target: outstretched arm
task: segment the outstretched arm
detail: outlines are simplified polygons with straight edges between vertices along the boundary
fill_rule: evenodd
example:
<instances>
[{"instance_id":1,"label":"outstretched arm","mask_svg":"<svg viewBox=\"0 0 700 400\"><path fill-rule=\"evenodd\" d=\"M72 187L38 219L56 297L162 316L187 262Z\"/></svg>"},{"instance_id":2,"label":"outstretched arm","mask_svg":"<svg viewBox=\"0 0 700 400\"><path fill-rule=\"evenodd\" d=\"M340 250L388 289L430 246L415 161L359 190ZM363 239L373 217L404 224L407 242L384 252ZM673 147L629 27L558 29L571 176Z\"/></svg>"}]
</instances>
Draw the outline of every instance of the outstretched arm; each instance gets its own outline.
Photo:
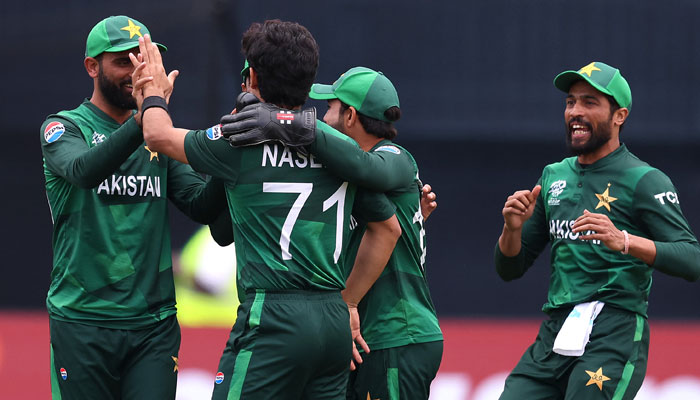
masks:
<instances>
[{"instance_id":1,"label":"outstretched arm","mask_svg":"<svg viewBox=\"0 0 700 400\"><path fill-rule=\"evenodd\" d=\"M306 147L327 168L335 175L358 185L377 192L385 192L409 185L415 178L415 172L411 161L397 151L382 151L366 152L358 146L356 142L321 121L310 121L310 116L316 113L310 109L298 111L282 109L271 104L254 104L240 110L235 114L223 116L221 120L222 135L235 147L252 145L272 141L279 142L287 146L299 149Z\"/></svg>"},{"instance_id":2,"label":"outstretched arm","mask_svg":"<svg viewBox=\"0 0 700 400\"><path fill-rule=\"evenodd\" d=\"M40 136L46 167L55 174L62 177L75 186L86 189L95 187L115 172L128 157L142 145L143 139L141 128L134 118L130 118L98 146L90 147L83 133L75 122L58 114L48 118L42 126Z\"/></svg>"}]
</instances>

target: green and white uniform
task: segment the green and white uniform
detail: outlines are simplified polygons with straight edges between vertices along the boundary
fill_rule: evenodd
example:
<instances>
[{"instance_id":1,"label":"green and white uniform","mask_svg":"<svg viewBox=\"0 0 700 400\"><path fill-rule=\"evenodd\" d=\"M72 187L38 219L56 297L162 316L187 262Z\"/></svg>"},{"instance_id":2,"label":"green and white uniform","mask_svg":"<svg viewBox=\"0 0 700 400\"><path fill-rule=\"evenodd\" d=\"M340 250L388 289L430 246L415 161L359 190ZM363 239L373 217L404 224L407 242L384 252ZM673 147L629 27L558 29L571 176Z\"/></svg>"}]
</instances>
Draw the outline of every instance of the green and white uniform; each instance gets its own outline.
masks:
<instances>
[{"instance_id":1,"label":"green and white uniform","mask_svg":"<svg viewBox=\"0 0 700 400\"><path fill-rule=\"evenodd\" d=\"M384 193L394 205L402 233L384 271L358 306L361 323L361 333L371 350L357 370L351 373L348 397L366 399L368 394L373 398L427 398L431 382L435 377L441 361L443 339L429 291L424 268L426 249L423 219L420 208L421 185L415 160L408 151L388 140L381 140L368 152L350 148L339 140L327 126L322 126L310 150L321 159L330 171L349 180ZM346 262L346 274L349 274L367 222L356 216L357 224L351 239L352 256Z\"/></svg>"},{"instance_id":2,"label":"green and white uniform","mask_svg":"<svg viewBox=\"0 0 700 400\"><path fill-rule=\"evenodd\" d=\"M666 175L637 158L623 145L609 155L590 165L582 166L572 157L546 167L539 181L542 189L531 218L525 223L522 233L522 249L519 255L511 258L504 256L496 245L495 260L498 273L505 280L515 279L523 275L547 244L551 242L551 271L548 297L543 309L554 319L563 319L576 304L597 300L606 304L594 327L589 346L593 344L598 326L604 323L603 314L617 312L631 314L629 336L619 341L648 342L647 309L653 269L689 280L696 280L700 275L700 247L681 211L676 189ZM654 241L657 253L653 265L648 265L635 257L611 250L599 241L584 241L580 239L581 233L572 232L571 227L584 210L607 215L617 228ZM644 375L634 375L632 371L646 368L646 355L644 342L637 347L630 349L628 362L630 366L622 365L601 366L604 374L611 379L602 385L611 398L632 398L641 384ZM554 335L549 332L543 336L542 329L534 348L541 345L550 352ZM560 374L561 369L551 367L565 359L573 358L552 354L550 360L541 364ZM521 394L516 384L509 388L508 382L502 398L516 398ZM611 359L619 343L602 337ZM518 366L527 364L530 369L535 369L530 348ZM570 384L568 390L592 391L591 386ZM571 379L591 379L582 370L580 375ZM580 359L585 361L589 347ZM597 371L597 367L591 364L589 370ZM596 343L593 348L600 349L600 344ZM597 360L602 359L598 350ZM562 324L554 324L558 330Z\"/></svg>"},{"instance_id":3,"label":"green and white uniform","mask_svg":"<svg viewBox=\"0 0 700 400\"><path fill-rule=\"evenodd\" d=\"M424 268L426 250L425 233L420 205L420 194L421 186L418 176L418 168L411 154L401 147L387 140L382 140L369 151L374 152L388 152L387 158L391 161L390 171L409 169L414 177L411 182L403 187L384 192L396 209L396 215L402 230L402 234L382 274L360 303L358 308L361 318L362 335L372 350L440 340L443 339L429 291ZM358 225L353 231L352 242L353 256L357 251L367 223L358 218ZM345 274L349 275L353 263L348 261Z\"/></svg>"},{"instance_id":4,"label":"green and white uniform","mask_svg":"<svg viewBox=\"0 0 700 400\"><path fill-rule=\"evenodd\" d=\"M225 208L222 183L205 185L205 181L188 166L149 151L144 145L141 130L133 118L120 125L86 99L78 108L49 116L41 129L41 139L47 195L54 224L52 241L54 260L47 305L52 320L120 330L150 329L176 314L166 197L171 199L177 207L198 222L209 223ZM78 384L80 377L69 372L70 379L59 380L62 392L72 382ZM52 342L54 356L60 359L61 343ZM54 365L54 375L61 368L72 369L78 366ZM170 365L178 350L176 346L167 357ZM118 380L124 371L108 371ZM171 364L167 372L174 376Z\"/></svg>"},{"instance_id":5,"label":"green and white uniform","mask_svg":"<svg viewBox=\"0 0 700 400\"><path fill-rule=\"evenodd\" d=\"M252 147L234 148L221 138L219 125L204 131L191 131L186 136L185 149L188 160L194 169L224 179L233 225L236 249L239 295L246 293L221 363L213 398L244 398L249 395L272 398L342 398L346 383L351 344L347 309L340 295L345 279L342 267L345 263L350 217L355 197L356 187L328 172L314 156L305 157L279 144L266 144ZM393 215L393 208L388 204L379 210L363 207L367 219L374 221L386 220ZM367 204L377 204L371 198L376 196L367 195ZM299 358L299 351L305 352L305 357ZM308 340L317 345L309 348Z\"/></svg>"}]
</instances>

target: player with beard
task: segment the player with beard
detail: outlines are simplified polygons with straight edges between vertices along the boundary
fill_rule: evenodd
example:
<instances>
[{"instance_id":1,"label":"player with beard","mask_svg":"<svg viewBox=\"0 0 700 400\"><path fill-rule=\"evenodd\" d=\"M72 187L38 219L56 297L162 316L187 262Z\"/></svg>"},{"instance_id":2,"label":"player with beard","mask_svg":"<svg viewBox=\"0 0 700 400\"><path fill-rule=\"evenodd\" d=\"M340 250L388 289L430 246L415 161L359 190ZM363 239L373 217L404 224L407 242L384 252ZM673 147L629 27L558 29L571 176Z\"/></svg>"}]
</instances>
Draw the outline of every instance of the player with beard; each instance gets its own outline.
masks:
<instances>
[{"instance_id":1,"label":"player with beard","mask_svg":"<svg viewBox=\"0 0 700 400\"><path fill-rule=\"evenodd\" d=\"M312 99L328 100L328 109L322 120L330 126L355 140L365 152L385 153L385 174L400 175L405 169L412 172L413 179L398 187L384 193L394 206L401 229L401 235L385 269L358 306L362 340L356 339L361 345L365 341L363 360L351 373L348 386L347 399L379 398L384 399L428 399L431 383L439 369L443 347L443 337L431 298L425 273L425 233L420 204L421 185L416 161L407 150L392 141L399 134L394 124L401 116L398 94L393 84L384 74L365 67L354 67L345 72L331 85L313 84L309 95ZM358 215L351 238L350 248L356 250L360 244L366 223ZM345 267L348 275L353 265L352 256ZM344 157L336 154L335 159Z\"/></svg>"},{"instance_id":2,"label":"player with beard","mask_svg":"<svg viewBox=\"0 0 700 400\"><path fill-rule=\"evenodd\" d=\"M542 309L550 318L542 323L536 341L525 353L507 379L500 399L633 399L645 377L649 345L649 329L647 321L647 303L654 269L692 282L700 278L700 247L681 211L676 189L665 174L634 156L620 141L620 133L631 109L632 99L629 85L617 69L600 62L593 62L576 71L564 71L555 78L554 85L568 94L564 113L568 144L574 156L546 166L536 186L531 190L521 190L508 197L502 212L505 222L494 255L497 272L507 282L523 275L549 242L551 246L551 271L548 298Z\"/></svg>"},{"instance_id":3,"label":"player with beard","mask_svg":"<svg viewBox=\"0 0 700 400\"><path fill-rule=\"evenodd\" d=\"M128 53L138 46L138 38L149 32L138 20L123 16L113 16L98 22L87 37L85 67L94 84L92 96L75 109L50 115L40 128L47 196L53 220L53 268L47 302L50 320L52 397L76 399L175 399L180 331L176 317L167 199L198 223L213 223L227 209L222 181L206 182L188 166L150 150L144 143L140 118L132 92L131 75L134 69ZM169 75L169 95L176 74Z\"/></svg>"}]
</instances>

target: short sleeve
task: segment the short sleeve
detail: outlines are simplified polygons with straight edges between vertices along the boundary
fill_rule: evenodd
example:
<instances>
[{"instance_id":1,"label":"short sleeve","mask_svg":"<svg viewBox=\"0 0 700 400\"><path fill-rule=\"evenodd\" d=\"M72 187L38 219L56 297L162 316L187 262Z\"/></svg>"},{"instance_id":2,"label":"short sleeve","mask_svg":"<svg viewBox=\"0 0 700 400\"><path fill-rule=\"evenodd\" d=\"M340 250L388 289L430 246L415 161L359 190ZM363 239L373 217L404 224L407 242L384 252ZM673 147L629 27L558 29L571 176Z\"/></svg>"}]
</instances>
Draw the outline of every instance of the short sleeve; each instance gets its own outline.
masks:
<instances>
[{"instance_id":1,"label":"short sleeve","mask_svg":"<svg viewBox=\"0 0 700 400\"><path fill-rule=\"evenodd\" d=\"M374 222L385 221L395 214L395 208L393 203L382 193L375 192L360 188L358 188L353 209L353 215L358 219L367 222Z\"/></svg>"}]
</instances>

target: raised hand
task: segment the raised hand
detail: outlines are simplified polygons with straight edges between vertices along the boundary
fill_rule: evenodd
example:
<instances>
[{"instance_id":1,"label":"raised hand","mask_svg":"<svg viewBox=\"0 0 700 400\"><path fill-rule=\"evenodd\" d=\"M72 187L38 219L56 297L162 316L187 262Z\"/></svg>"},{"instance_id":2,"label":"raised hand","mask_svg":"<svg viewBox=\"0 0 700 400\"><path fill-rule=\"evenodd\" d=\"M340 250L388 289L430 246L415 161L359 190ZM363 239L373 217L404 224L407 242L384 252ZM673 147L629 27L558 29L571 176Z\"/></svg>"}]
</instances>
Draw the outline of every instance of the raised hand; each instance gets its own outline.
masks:
<instances>
[{"instance_id":1,"label":"raised hand","mask_svg":"<svg viewBox=\"0 0 700 400\"><path fill-rule=\"evenodd\" d=\"M536 202L541 190L541 185L537 185L531 190L520 190L509 196L502 211L505 223L505 227L509 230L514 231L520 230L525 221L527 221L532 215Z\"/></svg>"},{"instance_id":2,"label":"raised hand","mask_svg":"<svg viewBox=\"0 0 700 400\"><path fill-rule=\"evenodd\" d=\"M421 190L420 204L422 216L426 221L433 211L437 208L436 195L432 190L432 186L428 184L424 184Z\"/></svg>"},{"instance_id":3,"label":"raised hand","mask_svg":"<svg viewBox=\"0 0 700 400\"><path fill-rule=\"evenodd\" d=\"M139 49L140 53L138 57L130 53L130 58L135 69L131 79L134 84L134 97L141 96L145 97L152 96L159 96L164 97L168 102L173 90L175 80L179 74L179 71L175 70L166 75L160 51L156 45L151 40L150 35L147 34L143 37L139 38Z\"/></svg>"}]
</instances>

